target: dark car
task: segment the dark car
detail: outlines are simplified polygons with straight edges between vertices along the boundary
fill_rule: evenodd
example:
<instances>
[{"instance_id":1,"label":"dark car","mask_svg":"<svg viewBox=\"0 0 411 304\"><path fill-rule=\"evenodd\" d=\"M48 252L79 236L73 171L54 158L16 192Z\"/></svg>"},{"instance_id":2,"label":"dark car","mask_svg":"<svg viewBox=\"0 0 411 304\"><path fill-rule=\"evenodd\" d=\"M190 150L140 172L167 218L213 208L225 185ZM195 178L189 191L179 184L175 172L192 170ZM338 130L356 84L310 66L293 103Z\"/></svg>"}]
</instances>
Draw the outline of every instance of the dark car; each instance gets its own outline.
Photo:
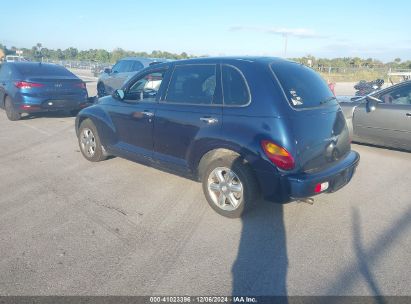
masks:
<instances>
[{"instance_id":1,"label":"dark car","mask_svg":"<svg viewBox=\"0 0 411 304\"><path fill-rule=\"evenodd\" d=\"M101 97L112 94L116 89L120 89L125 82L139 71L149 66L150 64L155 62L157 60L153 59L136 57L128 57L120 60L111 68L106 68L100 76L98 80L97 87L97 92L99 97Z\"/></svg>"},{"instance_id":2,"label":"dark car","mask_svg":"<svg viewBox=\"0 0 411 304\"><path fill-rule=\"evenodd\" d=\"M406 81L373 93L365 97L344 102L345 98L340 100L340 104L344 112L351 135L353 141L411 151L411 81Z\"/></svg>"},{"instance_id":3,"label":"dark car","mask_svg":"<svg viewBox=\"0 0 411 304\"><path fill-rule=\"evenodd\" d=\"M333 94L320 76L312 70L300 64L275 58L212 58L194 59L156 65L145 69L131 79L111 96L99 99L97 104L81 111L76 119L76 131L81 150L85 158L91 161L101 161L108 155L114 155L157 167L202 181L204 193L211 207L224 216L237 217L254 204L258 195L268 200L284 203L293 200L302 200L323 192L335 192L350 181L359 162L359 154L351 150L349 134L343 114Z\"/></svg>"},{"instance_id":4,"label":"dark car","mask_svg":"<svg viewBox=\"0 0 411 304\"><path fill-rule=\"evenodd\" d=\"M47 63L21 62L11 62L9 63L3 63L0 68L0 107L4 108L9 119L13 121L20 119L22 113L33 113L51 111L67 111L74 112L84 108L87 104L88 96L85 83L79 78L62 66Z\"/></svg>"}]
</instances>

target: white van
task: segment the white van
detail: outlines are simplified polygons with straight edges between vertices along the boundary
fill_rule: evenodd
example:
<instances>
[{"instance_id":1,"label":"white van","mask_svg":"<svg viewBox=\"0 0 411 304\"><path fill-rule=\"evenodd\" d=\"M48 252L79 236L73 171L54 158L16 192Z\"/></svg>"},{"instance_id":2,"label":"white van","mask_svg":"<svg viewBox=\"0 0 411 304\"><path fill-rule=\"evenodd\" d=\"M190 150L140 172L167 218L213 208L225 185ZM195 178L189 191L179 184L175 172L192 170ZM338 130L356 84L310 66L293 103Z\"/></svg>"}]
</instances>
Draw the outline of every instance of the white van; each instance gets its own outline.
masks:
<instances>
[{"instance_id":1,"label":"white van","mask_svg":"<svg viewBox=\"0 0 411 304\"><path fill-rule=\"evenodd\" d=\"M24 58L24 57L16 55L8 55L5 57L5 61L8 62L15 62L22 61L26 61L28 60Z\"/></svg>"}]
</instances>

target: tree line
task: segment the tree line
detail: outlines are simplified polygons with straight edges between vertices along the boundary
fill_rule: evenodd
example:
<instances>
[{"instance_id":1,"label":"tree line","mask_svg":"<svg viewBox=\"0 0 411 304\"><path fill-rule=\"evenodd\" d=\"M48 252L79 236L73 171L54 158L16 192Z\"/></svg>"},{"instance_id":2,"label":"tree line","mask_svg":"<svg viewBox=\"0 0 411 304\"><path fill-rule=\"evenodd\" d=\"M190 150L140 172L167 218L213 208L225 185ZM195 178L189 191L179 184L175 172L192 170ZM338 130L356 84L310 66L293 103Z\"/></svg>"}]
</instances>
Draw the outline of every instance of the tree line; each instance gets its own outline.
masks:
<instances>
[{"instance_id":1,"label":"tree line","mask_svg":"<svg viewBox=\"0 0 411 304\"><path fill-rule=\"evenodd\" d=\"M143 52L128 51L121 48L117 48L112 51L101 49L78 50L77 48L71 47L64 49L50 49L38 43L31 48L17 48L13 46L9 48L0 43L0 55L15 55L17 50L23 51L23 56L31 60L37 61L48 60L64 60L91 61L105 63L114 63L118 60L125 57L144 57L174 59L186 59L196 57L185 52L178 54L165 51L154 50L151 53ZM303 57L290 59L318 69L330 67L337 68L388 68L411 69L411 60L403 61L399 58L396 58L390 62L384 63L379 60L371 58L364 59L357 57L348 57L328 59L329 58L317 58L311 55L308 55Z\"/></svg>"},{"instance_id":2,"label":"tree line","mask_svg":"<svg viewBox=\"0 0 411 304\"><path fill-rule=\"evenodd\" d=\"M369 58L365 59L357 57L347 57L328 59L330 58L317 58L311 55L308 55L303 57L290 59L313 67L319 69L330 67L337 68L361 68L365 69L384 68L409 69L411 69L411 60L403 61L399 58L396 58L390 62L384 63L381 61L373 58Z\"/></svg>"},{"instance_id":3,"label":"tree line","mask_svg":"<svg viewBox=\"0 0 411 304\"><path fill-rule=\"evenodd\" d=\"M77 48L71 47L63 50L61 49L51 49L44 47L40 42L31 48L17 48L13 46L9 48L6 46L0 43L0 50L3 50L4 55L15 55L17 50L22 51L25 58L35 61L50 60L65 60L88 61L92 61L106 63L114 63L118 60L125 57L146 57L155 58L178 59L186 59L196 57L183 52L179 54L155 50L150 53L144 52L127 51L118 47L111 52L103 49L78 50Z\"/></svg>"}]
</instances>

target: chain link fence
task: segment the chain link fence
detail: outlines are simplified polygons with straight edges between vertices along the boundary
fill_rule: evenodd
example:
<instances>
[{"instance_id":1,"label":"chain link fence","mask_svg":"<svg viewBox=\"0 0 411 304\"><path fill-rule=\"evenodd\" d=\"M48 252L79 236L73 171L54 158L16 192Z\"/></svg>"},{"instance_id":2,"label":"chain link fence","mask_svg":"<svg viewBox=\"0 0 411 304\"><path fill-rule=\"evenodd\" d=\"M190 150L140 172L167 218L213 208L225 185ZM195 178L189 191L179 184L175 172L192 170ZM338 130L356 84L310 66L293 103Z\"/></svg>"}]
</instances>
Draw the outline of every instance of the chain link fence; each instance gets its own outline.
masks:
<instances>
[{"instance_id":1,"label":"chain link fence","mask_svg":"<svg viewBox=\"0 0 411 304\"><path fill-rule=\"evenodd\" d=\"M61 60L43 59L42 62L58 64L70 69L76 69L87 70L91 71L94 76L97 77L105 68L110 67L113 65L110 63L106 63L91 61L85 61L65 60Z\"/></svg>"},{"instance_id":2,"label":"chain link fence","mask_svg":"<svg viewBox=\"0 0 411 304\"><path fill-rule=\"evenodd\" d=\"M386 81L391 81L397 82L410 79L411 75L411 69L403 69L399 70L386 67L338 67L316 66L311 67L318 72L327 80L333 82L343 82L347 81L351 82L356 81L365 80L369 81L377 79L383 79ZM43 59L43 62L49 62L65 66L66 68L88 70L96 77L106 68L112 66L112 63L107 63L92 61L61 60L60 60Z\"/></svg>"}]
</instances>

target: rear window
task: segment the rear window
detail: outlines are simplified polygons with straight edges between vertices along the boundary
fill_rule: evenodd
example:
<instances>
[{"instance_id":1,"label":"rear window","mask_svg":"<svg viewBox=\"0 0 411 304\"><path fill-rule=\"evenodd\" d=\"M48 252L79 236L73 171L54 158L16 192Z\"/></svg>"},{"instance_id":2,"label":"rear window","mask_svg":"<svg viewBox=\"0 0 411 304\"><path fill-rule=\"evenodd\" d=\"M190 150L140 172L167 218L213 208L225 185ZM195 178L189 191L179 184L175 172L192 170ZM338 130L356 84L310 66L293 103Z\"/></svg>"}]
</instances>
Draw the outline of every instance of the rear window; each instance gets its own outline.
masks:
<instances>
[{"instance_id":1,"label":"rear window","mask_svg":"<svg viewBox=\"0 0 411 304\"><path fill-rule=\"evenodd\" d=\"M334 95L320 75L311 69L301 64L289 62L271 63L271 68L278 79L285 92L286 95L291 105L296 108L309 108L332 104L336 104L337 102Z\"/></svg>"},{"instance_id":2,"label":"rear window","mask_svg":"<svg viewBox=\"0 0 411 304\"><path fill-rule=\"evenodd\" d=\"M35 64L18 64L14 66L21 75L30 77L31 76L67 76L72 77L75 75L63 67L58 65L44 64L37 63Z\"/></svg>"}]
</instances>

